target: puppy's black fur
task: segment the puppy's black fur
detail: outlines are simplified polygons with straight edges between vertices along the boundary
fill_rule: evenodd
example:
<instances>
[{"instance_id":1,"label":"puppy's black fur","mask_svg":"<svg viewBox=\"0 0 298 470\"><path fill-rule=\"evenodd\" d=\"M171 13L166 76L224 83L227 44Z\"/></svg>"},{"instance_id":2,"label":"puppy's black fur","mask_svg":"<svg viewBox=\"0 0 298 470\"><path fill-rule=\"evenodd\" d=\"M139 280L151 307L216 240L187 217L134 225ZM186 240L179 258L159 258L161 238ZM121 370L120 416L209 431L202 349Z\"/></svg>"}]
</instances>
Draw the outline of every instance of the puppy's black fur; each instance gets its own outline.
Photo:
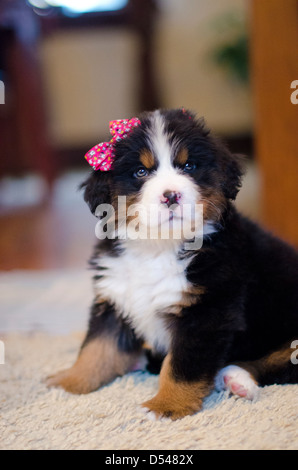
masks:
<instances>
[{"instance_id":1,"label":"puppy's black fur","mask_svg":"<svg viewBox=\"0 0 298 470\"><path fill-rule=\"evenodd\" d=\"M241 184L243 169L242 160L229 152L227 148L207 130L202 120L196 120L192 113L180 110L161 111L165 125L165 130L176 149L174 141L187 150L190 162L195 162L195 168L190 175L207 202L208 217L214 221L216 231L204 238L203 246L195 254L184 273L191 286L201 289L203 293L190 303L181 304L179 312L161 312L171 337L171 343L167 383L182 384L212 383L218 370L229 364L241 364L260 385L291 383L298 383L298 366L291 361L292 341L298 338L298 255L295 249L265 231L257 225L238 213L233 204ZM120 194L133 195L140 191L144 182L133 177L140 164L139 155L143 149L147 149L151 122L150 113L140 117L141 125L126 139L117 143L113 170L108 172L94 171L83 185L85 199L94 214L97 204L113 202L113 198ZM102 300L97 298L91 310L89 329L81 350L92 340L105 336L110 337L120 351L139 353L143 346L144 338L138 336L127 319L123 318L109 299ZM121 245L117 239L107 240L98 243L93 258L97 279L106 274L99 265L102 254L121 258ZM158 406L149 402L148 407L158 414L175 417L180 417L199 409L200 404L175 413L175 406L164 404L164 394L159 394ZM150 170L148 177L158 168L157 160ZM188 256L181 249L179 256ZM156 370L156 360L151 370ZM149 354L154 357L154 350Z\"/></svg>"}]
</instances>

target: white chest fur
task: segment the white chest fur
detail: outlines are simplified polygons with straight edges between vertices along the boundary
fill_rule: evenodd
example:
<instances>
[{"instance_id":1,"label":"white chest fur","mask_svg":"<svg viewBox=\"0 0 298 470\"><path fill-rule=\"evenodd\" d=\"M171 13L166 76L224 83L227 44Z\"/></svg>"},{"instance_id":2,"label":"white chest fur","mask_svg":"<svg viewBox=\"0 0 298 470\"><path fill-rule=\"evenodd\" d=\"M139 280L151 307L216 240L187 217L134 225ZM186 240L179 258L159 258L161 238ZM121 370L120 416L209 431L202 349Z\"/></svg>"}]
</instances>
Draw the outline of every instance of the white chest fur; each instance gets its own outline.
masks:
<instances>
[{"instance_id":1,"label":"white chest fur","mask_svg":"<svg viewBox=\"0 0 298 470\"><path fill-rule=\"evenodd\" d=\"M174 305L181 300L182 293L187 287L187 281L185 275L185 269L190 260L180 260L177 256L178 246L173 244L156 242L151 243L147 241L126 241L123 252L119 257L105 256L101 257L98 261L99 266L106 268L102 271L103 277L96 282L95 289L97 294L107 299L116 306L118 312L129 321L137 334L158 351L166 353L169 348L170 338L161 312L166 311L170 306Z\"/></svg>"}]
</instances>

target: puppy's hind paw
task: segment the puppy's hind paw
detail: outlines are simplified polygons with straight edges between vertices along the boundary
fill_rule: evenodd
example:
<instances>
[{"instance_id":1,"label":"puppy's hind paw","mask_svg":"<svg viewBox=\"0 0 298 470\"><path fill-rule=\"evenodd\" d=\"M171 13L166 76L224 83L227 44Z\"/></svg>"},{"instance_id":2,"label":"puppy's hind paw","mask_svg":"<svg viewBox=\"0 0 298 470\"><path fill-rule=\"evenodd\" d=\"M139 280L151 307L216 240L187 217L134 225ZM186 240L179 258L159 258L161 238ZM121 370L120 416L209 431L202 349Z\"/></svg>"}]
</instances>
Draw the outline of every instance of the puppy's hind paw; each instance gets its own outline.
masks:
<instances>
[{"instance_id":1,"label":"puppy's hind paw","mask_svg":"<svg viewBox=\"0 0 298 470\"><path fill-rule=\"evenodd\" d=\"M217 391L228 390L230 393L249 400L254 400L258 398L259 388L256 382L250 373L244 369L238 366L234 365L229 365L219 371L215 378L215 387Z\"/></svg>"}]
</instances>

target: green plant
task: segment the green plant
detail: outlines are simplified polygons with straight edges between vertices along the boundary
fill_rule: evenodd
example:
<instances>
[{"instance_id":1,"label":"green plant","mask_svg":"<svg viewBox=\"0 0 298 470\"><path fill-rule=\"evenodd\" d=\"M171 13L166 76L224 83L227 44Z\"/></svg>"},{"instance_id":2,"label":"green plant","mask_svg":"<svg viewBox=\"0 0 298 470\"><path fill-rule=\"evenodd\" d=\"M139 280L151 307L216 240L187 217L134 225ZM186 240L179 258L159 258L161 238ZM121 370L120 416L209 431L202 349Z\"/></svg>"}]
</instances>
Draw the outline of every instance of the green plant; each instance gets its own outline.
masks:
<instances>
[{"instance_id":1,"label":"green plant","mask_svg":"<svg viewBox=\"0 0 298 470\"><path fill-rule=\"evenodd\" d=\"M215 21L214 26L216 29L219 37L218 41L219 43L211 53L212 59L215 63L226 70L230 77L235 78L243 84L248 84L249 80L249 39L247 31L246 23L242 16L234 12L229 12Z\"/></svg>"}]
</instances>

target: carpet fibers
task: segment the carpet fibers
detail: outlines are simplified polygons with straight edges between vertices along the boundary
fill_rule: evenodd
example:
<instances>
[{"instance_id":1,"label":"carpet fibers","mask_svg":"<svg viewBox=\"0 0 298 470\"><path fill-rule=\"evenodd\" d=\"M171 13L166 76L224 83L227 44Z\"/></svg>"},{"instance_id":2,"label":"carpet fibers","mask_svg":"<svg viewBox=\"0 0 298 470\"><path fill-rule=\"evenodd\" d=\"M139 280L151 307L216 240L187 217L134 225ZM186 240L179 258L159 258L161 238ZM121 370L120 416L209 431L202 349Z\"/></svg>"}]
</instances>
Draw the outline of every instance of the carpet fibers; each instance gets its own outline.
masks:
<instances>
[{"instance_id":1,"label":"carpet fibers","mask_svg":"<svg viewBox=\"0 0 298 470\"><path fill-rule=\"evenodd\" d=\"M31 334L27 333L5 334L1 338L5 346L5 364L0 364L0 449L92 449L115 450L183 450L218 449L298 449L298 429L297 425L298 403L298 385L272 386L263 388L257 401L252 403L242 399L228 396L226 392L218 393L214 392L205 400L203 410L195 415L173 422L169 420L151 421L144 415L139 405L156 393L158 386L158 377L146 373L138 372L131 373L89 395L74 396L58 389L47 389L42 380L45 376L72 364L75 359L82 338L80 334L54 335L39 332Z\"/></svg>"}]
</instances>

